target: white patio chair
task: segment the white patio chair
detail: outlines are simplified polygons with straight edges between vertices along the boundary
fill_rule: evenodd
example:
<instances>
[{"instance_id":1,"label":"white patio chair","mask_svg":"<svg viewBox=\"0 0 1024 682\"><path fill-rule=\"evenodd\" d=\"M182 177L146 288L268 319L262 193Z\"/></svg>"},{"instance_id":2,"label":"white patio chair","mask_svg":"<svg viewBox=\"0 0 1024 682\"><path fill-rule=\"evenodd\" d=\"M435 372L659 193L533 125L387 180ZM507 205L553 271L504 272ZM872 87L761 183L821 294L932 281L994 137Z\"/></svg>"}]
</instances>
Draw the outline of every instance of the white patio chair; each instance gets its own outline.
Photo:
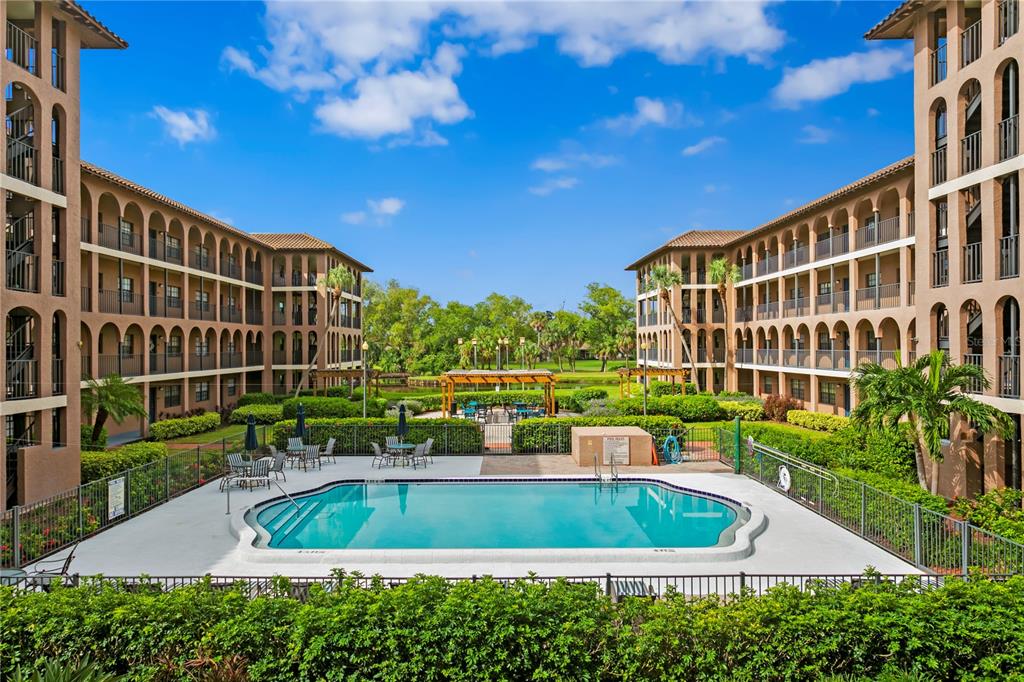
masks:
<instances>
[{"instance_id":1,"label":"white patio chair","mask_svg":"<svg viewBox=\"0 0 1024 682\"><path fill-rule=\"evenodd\" d=\"M425 468L427 463L425 454L426 448L426 443L421 443L416 445L412 452L408 457L409 461L414 469L417 467L417 462L421 462Z\"/></svg>"},{"instance_id":2,"label":"white patio chair","mask_svg":"<svg viewBox=\"0 0 1024 682\"><path fill-rule=\"evenodd\" d=\"M332 437L328 441L326 447L321 455L321 459L325 459L330 458L330 462L336 462L336 457L334 453L334 449L336 444L336 439Z\"/></svg>"},{"instance_id":3,"label":"white patio chair","mask_svg":"<svg viewBox=\"0 0 1024 682\"><path fill-rule=\"evenodd\" d=\"M305 446L302 441L301 437L288 437L287 450L297 450Z\"/></svg>"},{"instance_id":4,"label":"white patio chair","mask_svg":"<svg viewBox=\"0 0 1024 682\"><path fill-rule=\"evenodd\" d=\"M393 452L395 448L400 442L399 438L396 436L386 436L385 441L386 445L386 449Z\"/></svg>"},{"instance_id":5,"label":"white patio chair","mask_svg":"<svg viewBox=\"0 0 1024 682\"><path fill-rule=\"evenodd\" d=\"M371 463L371 467L375 466L379 469L386 465L393 465L394 461L394 457L390 452L386 451L382 452L380 445L374 441L370 443L374 453L373 459Z\"/></svg>"},{"instance_id":6,"label":"white patio chair","mask_svg":"<svg viewBox=\"0 0 1024 682\"><path fill-rule=\"evenodd\" d=\"M433 463L432 451L432 447L434 443L434 438L428 438L425 443L424 457L429 459L430 462Z\"/></svg>"},{"instance_id":7,"label":"white patio chair","mask_svg":"<svg viewBox=\"0 0 1024 682\"><path fill-rule=\"evenodd\" d=\"M304 470L308 470L311 466L315 465L317 469L321 468L321 445L307 445L300 464Z\"/></svg>"},{"instance_id":8,"label":"white patio chair","mask_svg":"<svg viewBox=\"0 0 1024 682\"><path fill-rule=\"evenodd\" d=\"M274 474L275 480L282 477L284 481L288 481L284 472L284 467L287 457L285 453L279 453L271 446L273 451L272 460L272 464L269 471Z\"/></svg>"},{"instance_id":9,"label":"white patio chair","mask_svg":"<svg viewBox=\"0 0 1024 682\"><path fill-rule=\"evenodd\" d=\"M271 462L270 458L262 458L252 464L248 473L242 475L237 478L239 487L247 487L250 491L255 487L260 487L264 486L270 488L270 466Z\"/></svg>"}]
</instances>

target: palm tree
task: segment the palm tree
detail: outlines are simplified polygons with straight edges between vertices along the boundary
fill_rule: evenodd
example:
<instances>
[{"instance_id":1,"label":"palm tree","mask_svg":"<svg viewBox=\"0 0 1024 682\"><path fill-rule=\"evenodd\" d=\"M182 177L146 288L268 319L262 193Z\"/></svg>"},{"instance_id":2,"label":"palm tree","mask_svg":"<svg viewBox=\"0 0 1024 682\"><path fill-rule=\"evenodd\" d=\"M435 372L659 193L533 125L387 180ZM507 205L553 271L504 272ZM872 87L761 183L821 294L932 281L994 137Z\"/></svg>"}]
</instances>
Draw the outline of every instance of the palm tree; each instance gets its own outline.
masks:
<instances>
[{"instance_id":1,"label":"palm tree","mask_svg":"<svg viewBox=\"0 0 1024 682\"><path fill-rule=\"evenodd\" d=\"M907 368L898 363L896 369L887 369L876 363L865 363L852 371L851 380L858 392L859 402L852 414L853 422L875 429L894 429L904 418L913 426L916 442L916 467L919 484L926 490L925 457L932 459L931 493L937 493L938 464L943 458L942 441L949 438L951 417L957 414L982 432L995 431L1005 439L1014 433L1013 423L1005 413L968 395L968 391L989 388L990 382L981 367L969 364L951 365L944 350L935 350L919 359Z\"/></svg>"},{"instance_id":2,"label":"palm tree","mask_svg":"<svg viewBox=\"0 0 1024 682\"><path fill-rule=\"evenodd\" d=\"M731 320L728 308L728 297L729 291L740 278L740 271L739 267L731 263L724 257L719 257L712 260L708 267L708 276L711 283L716 285L725 321L725 377L731 376L730 369L734 358L731 347Z\"/></svg>"},{"instance_id":3,"label":"palm tree","mask_svg":"<svg viewBox=\"0 0 1024 682\"><path fill-rule=\"evenodd\" d=\"M342 299L341 295L343 291L352 289L355 282L355 278L352 272L343 266L339 265L330 269L326 274L318 278L316 286L319 294L325 296L330 292L334 298L327 320L329 328L335 319ZM308 380L310 372L315 368L323 348L326 344L326 338L317 344L316 351L309 364L304 370L296 390L295 395L296 399Z\"/></svg>"},{"instance_id":4,"label":"palm tree","mask_svg":"<svg viewBox=\"0 0 1024 682\"><path fill-rule=\"evenodd\" d=\"M92 445L97 443L108 418L113 419L114 423L120 424L127 418L133 416L143 418L147 416L142 395L137 386L126 383L120 375L112 374L97 380L92 378L88 379L87 388L81 392L81 402L82 408L90 418L95 417L90 440Z\"/></svg>"},{"instance_id":5,"label":"palm tree","mask_svg":"<svg viewBox=\"0 0 1024 682\"><path fill-rule=\"evenodd\" d=\"M673 322L680 335L684 354L689 361L691 369L691 379L695 386L697 393L701 391L696 365L679 318L671 304L670 292L672 287L681 285L683 281L682 274L666 265L657 265L652 268L650 279L651 285L659 291L659 297L672 316Z\"/></svg>"}]
</instances>

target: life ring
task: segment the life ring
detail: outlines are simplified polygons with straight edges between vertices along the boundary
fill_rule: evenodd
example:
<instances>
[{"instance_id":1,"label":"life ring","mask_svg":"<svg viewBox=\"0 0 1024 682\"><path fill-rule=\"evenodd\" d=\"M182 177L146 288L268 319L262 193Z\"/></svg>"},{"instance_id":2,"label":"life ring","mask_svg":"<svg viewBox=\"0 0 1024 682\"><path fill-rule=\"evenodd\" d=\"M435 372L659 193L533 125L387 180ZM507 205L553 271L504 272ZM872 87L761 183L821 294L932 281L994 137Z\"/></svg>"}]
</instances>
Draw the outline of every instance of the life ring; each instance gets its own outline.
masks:
<instances>
[{"instance_id":1,"label":"life ring","mask_svg":"<svg viewBox=\"0 0 1024 682\"><path fill-rule=\"evenodd\" d=\"M662 448L663 454L663 460L667 463L678 463L682 461L681 450L680 444L676 436L672 435L668 435L665 440Z\"/></svg>"}]
</instances>

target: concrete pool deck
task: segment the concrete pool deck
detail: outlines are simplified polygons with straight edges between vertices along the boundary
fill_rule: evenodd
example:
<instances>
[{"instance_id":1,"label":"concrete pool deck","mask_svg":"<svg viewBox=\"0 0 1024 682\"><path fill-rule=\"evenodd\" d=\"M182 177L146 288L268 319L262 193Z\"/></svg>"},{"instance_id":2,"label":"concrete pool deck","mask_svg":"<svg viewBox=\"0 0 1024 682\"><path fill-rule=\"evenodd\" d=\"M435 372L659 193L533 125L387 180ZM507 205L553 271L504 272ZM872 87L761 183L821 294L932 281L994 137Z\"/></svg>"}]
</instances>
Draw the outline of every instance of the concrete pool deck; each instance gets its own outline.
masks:
<instances>
[{"instance_id":1,"label":"concrete pool deck","mask_svg":"<svg viewBox=\"0 0 1024 682\"><path fill-rule=\"evenodd\" d=\"M755 574L860 574L868 565L884 573L920 573L914 567L755 481L727 472L708 472L706 463L694 463L695 471L664 471L644 466L642 472L623 472L729 497L761 511L767 518L767 526L754 541L754 553L744 558L726 561L588 561L584 562L454 561L424 563L394 562L327 564L315 560L296 562L253 562L249 557L253 548L241 545L229 528L253 505L281 494L276 487L253 492L232 490L230 497L232 513L227 515L227 497L214 482L157 507L80 543L71 571L79 574L183 576L210 574L220 576L317 576L329 574L333 568L398 578L424 573L458 577L476 575L517 576L532 572L544 576L600 575L609 572L619 575L711 575L743 572ZM343 457L315 472L287 471L288 480L280 482L283 489L293 495L341 479L463 478L480 476L487 458L477 456L439 457L426 469L372 469L369 457ZM527 456L515 456L516 468L561 469L561 464L525 462ZM587 475L576 468L575 475Z\"/></svg>"}]
</instances>

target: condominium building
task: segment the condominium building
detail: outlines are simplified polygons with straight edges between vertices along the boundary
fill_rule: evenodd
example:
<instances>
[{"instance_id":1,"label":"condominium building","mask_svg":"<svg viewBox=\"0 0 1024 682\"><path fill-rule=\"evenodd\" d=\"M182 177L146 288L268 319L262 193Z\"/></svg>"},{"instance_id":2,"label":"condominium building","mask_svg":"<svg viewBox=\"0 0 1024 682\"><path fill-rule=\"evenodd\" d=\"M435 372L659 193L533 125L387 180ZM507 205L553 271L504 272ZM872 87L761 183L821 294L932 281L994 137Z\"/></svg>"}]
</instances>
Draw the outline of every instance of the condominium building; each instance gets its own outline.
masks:
<instances>
[{"instance_id":1,"label":"condominium building","mask_svg":"<svg viewBox=\"0 0 1024 682\"><path fill-rule=\"evenodd\" d=\"M120 176L79 160L79 50L84 49L123 49L127 43L72 1L3 3L5 56L0 63L6 95L6 161L0 180L5 195L4 286L0 291L6 347L0 378L5 388L0 400L6 450L0 464L0 509L34 501L79 483L80 425L89 418L82 413L80 391L89 379L118 374L140 388L148 418L106 423L113 443L144 436L149 422L199 410L228 410L247 391L287 392L296 389L306 368L341 369L361 367L361 277L371 269L326 242L304 233L247 233ZM336 312L332 292L317 290L318 277L338 265L353 273L354 286L342 293Z\"/></svg>"},{"instance_id":2,"label":"condominium building","mask_svg":"<svg viewBox=\"0 0 1024 682\"><path fill-rule=\"evenodd\" d=\"M915 154L749 231L689 231L627 266L637 273L638 344L655 374L658 367L691 367L690 350L702 388L740 390L760 395L786 394L803 400L808 409L847 415L858 399L848 382L852 367L868 360L892 367L938 347L947 351L954 362L982 365L993 383L990 388L975 387L976 397L1009 413L1018 428L1012 439L977 432L965 423L955 423L938 481L942 492L962 495L1004 486L1021 487L1021 305L1024 301L1020 246L1020 177L1024 156L1020 153L1019 112L1020 62L1024 55L1017 0L971 2L907 0L866 35L870 39L913 39L914 49ZM705 273L710 262L721 256L740 267L740 279L723 301ZM670 291L670 312L649 282L653 267L662 263L680 272L684 283Z\"/></svg>"}]
</instances>

